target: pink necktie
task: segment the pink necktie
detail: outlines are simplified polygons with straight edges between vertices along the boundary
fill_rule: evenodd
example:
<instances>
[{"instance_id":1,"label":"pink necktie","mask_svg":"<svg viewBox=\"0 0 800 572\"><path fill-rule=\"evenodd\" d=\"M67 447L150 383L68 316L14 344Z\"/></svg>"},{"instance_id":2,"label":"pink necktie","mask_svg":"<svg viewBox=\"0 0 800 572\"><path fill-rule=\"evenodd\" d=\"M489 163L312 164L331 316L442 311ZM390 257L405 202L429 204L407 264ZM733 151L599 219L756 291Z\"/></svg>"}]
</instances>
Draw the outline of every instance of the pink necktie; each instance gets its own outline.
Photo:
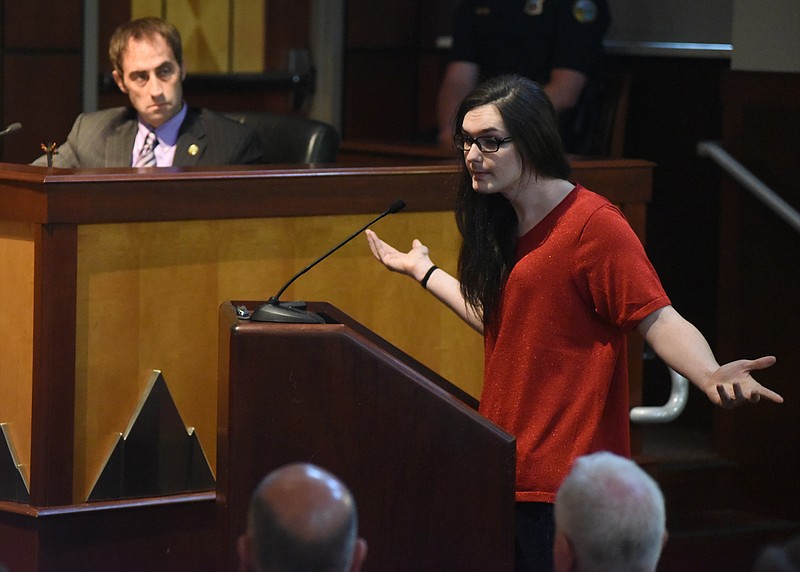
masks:
<instances>
[{"instance_id":1,"label":"pink necktie","mask_svg":"<svg viewBox=\"0 0 800 572\"><path fill-rule=\"evenodd\" d=\"M134 167L152 167L156 166L156 159L154 150L158 142L156 135L154 131L149 131L146 137L138 159Z\"/></svg>"}]
</instances>

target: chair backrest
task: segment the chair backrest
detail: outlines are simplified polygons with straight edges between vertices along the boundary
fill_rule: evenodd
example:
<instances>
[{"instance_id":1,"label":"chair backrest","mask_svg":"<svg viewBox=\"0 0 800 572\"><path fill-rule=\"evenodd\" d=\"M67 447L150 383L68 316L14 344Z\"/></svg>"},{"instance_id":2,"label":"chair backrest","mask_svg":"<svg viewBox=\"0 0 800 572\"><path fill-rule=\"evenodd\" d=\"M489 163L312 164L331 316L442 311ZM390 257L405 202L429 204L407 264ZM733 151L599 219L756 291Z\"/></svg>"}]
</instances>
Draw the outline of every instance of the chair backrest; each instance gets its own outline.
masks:
<instances>
[{"instance_id":1,"label":"chair backrest","mask_svg":"<svg viewBox=\"0 0 800 572\"><path fill-rule=\"evenodd\" d=\"M608 71L590 82L575 109L562 115L561 122L562 135L568 152L579 155L621 158L624 153L624 142L631 78L630 73Z\"/></svg>"},{"instance_id":2,"label":"chair backrest","mask_svg":"<svg viewBox=\"0 0 800 572\"><path fill-rule=\"evenodd\" d=\"M613 158L622 158L624 153L624 140L628 109L631 75L626 71L613 74L607 74L604 79L605 85L605 95L600 119L601 123L600 131L601 135L600 149L603 155Z\"/></svg>"},{"instance_id":3,"label":"chair backrest","mask_svg":"<svg viewBox=\"0 0 800 572\"><path fill-rule=\"evenodd\" d=\"M256 131L262 142L265 163L329 163L336 161L340 140L339 134L333 126L322 121L290 115L265 112L225 112L224 115L241 123L249 125Z\"/></svg>"}]
</instances>

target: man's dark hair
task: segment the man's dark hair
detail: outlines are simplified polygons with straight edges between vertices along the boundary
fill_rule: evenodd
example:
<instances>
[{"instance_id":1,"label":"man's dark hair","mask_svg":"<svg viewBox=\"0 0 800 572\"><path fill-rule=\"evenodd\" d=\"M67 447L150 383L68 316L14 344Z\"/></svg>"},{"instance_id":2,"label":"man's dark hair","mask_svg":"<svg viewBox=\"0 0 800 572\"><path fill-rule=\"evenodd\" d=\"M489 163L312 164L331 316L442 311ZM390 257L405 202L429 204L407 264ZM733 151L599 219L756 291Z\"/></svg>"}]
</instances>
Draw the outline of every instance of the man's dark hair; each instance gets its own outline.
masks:
<instances>
[{"instance_id":1,"label":"man's dark hair","mask_svg":"<svg viewBox=\"0 0 800 572\"><path fill-rule=\"evenodd\" d=\"M113 67L118 73L122 74L122 60L130 39L138 40L154 38L159 35L163 37L171 49L178 64L182 67L182 46L180 34L173 25L159 18L147 17L130 21L119 26L112 35L109 45L109 58Z\"/></svg>"}]
</instances>

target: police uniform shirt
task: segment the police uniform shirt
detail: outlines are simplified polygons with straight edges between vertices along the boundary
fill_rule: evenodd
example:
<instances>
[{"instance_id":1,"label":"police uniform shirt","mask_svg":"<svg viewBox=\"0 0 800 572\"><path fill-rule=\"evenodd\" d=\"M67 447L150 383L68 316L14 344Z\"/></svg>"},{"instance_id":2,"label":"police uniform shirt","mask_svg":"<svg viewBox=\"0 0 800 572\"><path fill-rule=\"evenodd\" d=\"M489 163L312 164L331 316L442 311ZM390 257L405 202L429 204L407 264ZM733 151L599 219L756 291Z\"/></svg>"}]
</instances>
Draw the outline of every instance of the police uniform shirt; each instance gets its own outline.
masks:
<instances>
[{"instance_id":1,"label":"police uniform shirt","mask_svg":"<svg viewBox=\"0 0 800 572\"><path fill-rule=\"evenodd\" d=\"M522 75L543 84L549 81L551 68L565 68L575 70L592 77L599 66L603 54L602 41L610 22L610 16L606 0L463 0L456 9L451 56L451 61L468 61L478 64L482 79L510 73Z\"/></svg>"}]
</instances>

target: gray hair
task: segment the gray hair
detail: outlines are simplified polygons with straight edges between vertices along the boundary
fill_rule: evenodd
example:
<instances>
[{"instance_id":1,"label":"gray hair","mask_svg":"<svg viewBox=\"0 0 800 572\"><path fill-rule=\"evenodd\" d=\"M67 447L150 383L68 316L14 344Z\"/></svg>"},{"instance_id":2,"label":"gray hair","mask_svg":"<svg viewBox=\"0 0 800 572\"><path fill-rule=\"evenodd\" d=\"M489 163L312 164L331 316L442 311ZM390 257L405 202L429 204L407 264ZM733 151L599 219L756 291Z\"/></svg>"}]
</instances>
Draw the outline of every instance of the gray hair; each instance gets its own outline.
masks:
<instances>
[{"instance_id":1,"label":"gray hair","mask_svg":"<svg viewBox=\"0 0 800 572\"><path fill-rule=\"evenodd\" d=\"M666 528L666 513L663 495L657 483L632 461L607 452L601 452L578 458L558 491L555 503L555 518L556 530L564 533L571 542L579 569L584 572L651 572L655 570L662 549Z\"/></svg>"}]
</instances>

